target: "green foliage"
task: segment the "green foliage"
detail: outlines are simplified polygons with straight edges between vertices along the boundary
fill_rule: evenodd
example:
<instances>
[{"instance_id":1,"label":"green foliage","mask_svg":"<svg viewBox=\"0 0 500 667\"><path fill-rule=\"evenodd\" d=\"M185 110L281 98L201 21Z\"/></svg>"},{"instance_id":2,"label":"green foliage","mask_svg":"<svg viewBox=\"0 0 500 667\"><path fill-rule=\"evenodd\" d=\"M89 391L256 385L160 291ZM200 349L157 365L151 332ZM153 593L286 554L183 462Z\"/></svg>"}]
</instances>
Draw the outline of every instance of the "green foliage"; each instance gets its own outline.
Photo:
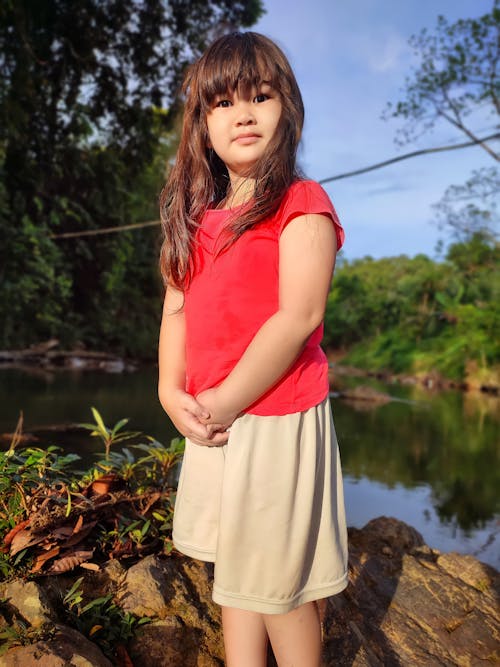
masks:
<instances>
[{"instance_id":1,"label":"green foliage","mask_svg":"<svg viewBox=\"0 0 500 667\"><path fill-rule=\"evenodd\" d=\"M47 627L35 628L27 624L16 618L8 625L3 624L0 630L0 656L2 656L11 648L30 645L40 641L46 641L51 639L55 636L56 632L55 628ZM0 614L9 618L9 603L5 600L0 600Z\"/></svg>"},{"instance_id":2,"label":"green foliage","mask_svg":"<svg viewBox=\"0 0 500 667\"><path fill-rule=\"evenodd\" d=\"M109 658L113 659L115 655L115 647L129 642L134 636L139 628L151 620L147 617L139 617L129 612L125 612L113 602L111 595L102 596L85 602L82 587L83 577L79 577L64 596L63 601L69 623L87 638L96 643Z\"/></svg>"},{"instance_id":3,"label":"green foliage","mask_svg":"<svg viewBox=\"0 0 500 667\"><path fill-rule=\"evenodd\" d=\"M171 534L173 511L171 488L175 483L172 473L183 452L184 441L176 437L167 448L154 439L139 432L122 431L128 420L121 420L111 428L107 427L97 409L91 408L97 423L85 425L92 434L101 438L105 449L104 458L87 471L76 471L73 464L81 458L74 454L61 455L58 447L50 446L45 450L31 447L19 448L22 437L19 427L8 450L0 452L0 540L4 540L10 532L11 537L0 551L0 575L5 578L21 574L37 573L43 568L36 565L36 557L57 546L60 550L53 553L64 562L64 570L77 566L78 562L70 563L68 557L74 556L71 548L64 553L66 537L52 533L52 529L61 526L74 526L85 517L85 522L93 527L87 548L91 552L97 549L96 557L131 557L154 547L168 553L171 549ZM28 534L22 546L9 554L13 534L20 530L30 531L34 521L40 524L40 518L46 526L46 536L40 528L35 529L37 539L31 540ZM94 490L93 485L102 482L119 483L118 491ZM119 451L111 451L111 446L133 439L143 441ZM101 494L100 498L107 502L95 505L93 493ZM130 449L136 449L140 454L136 457Z\"/></svg>"},{"instance_id":4,"label":"green foliage","mask_svg":"<svg viewBox=\"0 0 500 667\"><path fill-rule=\"evenodd\" d=\"M101 438L105 448L105 462L109 461L111 445L135 438L141 434L138 432L122 431L123 427L128 423L128 419L124 419L120 420L111 428L106 427L98 410L93 406L91 410L95 420L95 424L80 424L80 426L90 431L90 435Z\"/></svg>"},{"instance_id":5,"label":"green foliage","mask_svg":"<svg viewBox=\"0 0 500 667\"><path fill-rule=\"evenodd\" d=\"M496 306L500 297L500 250L481 234L476 234L469 241L452 245L444 262L435 262L422 255L410 259L406 256L379 260L365 259L343 264L336 275L328 301L325 322L325 341L327 345L350 349L346 361L355 365L373 370L385 370L399 373L436 371L448 378L459 381L472 380L470 369L479 377L483 378L500 363L500 351L497 333L500 329L500 315Z\"/></svg>"},{"instance_id":6,"label":"green foliage","mask_svg":"<svg viewBox=\"0 0 500 667\"><path fill-rule=\"evenodd\" d=\"M3 322L0 347L20 347L55 336L68 345L81 341L92 347L149 358L154 354L159 321L161 288L157 267L159 226L123 233L57 239L57 235L110 228L157 217L157 198L164 178L166 162L175 150L178 83L187 64L217 32L250 25L264 12L260 0L229 3L225 0L167 3L162 0L89 0L82 5L51 0L33 3L5 2L0 4L0 238L0 317Z\"/></svg>"}]
</instances>

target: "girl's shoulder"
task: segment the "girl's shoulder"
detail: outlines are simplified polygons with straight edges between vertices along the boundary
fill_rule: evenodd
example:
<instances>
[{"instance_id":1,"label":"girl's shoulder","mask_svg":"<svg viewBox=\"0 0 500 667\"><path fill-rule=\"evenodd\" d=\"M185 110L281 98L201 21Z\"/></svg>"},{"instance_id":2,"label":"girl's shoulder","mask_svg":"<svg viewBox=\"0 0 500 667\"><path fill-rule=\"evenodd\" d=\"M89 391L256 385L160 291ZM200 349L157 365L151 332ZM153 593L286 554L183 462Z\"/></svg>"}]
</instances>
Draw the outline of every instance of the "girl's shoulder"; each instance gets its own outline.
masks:
<instances>
[{"instance_id":1,"label":"girl's shoulder","mask_svg":"<svg viewBox=\"0 0 500 667\"><path fill-rule=\"evenodd\" d=\"M300 204L309 205L313 207L317 204L326 205L333 209L333 205L328 194L318 182L308 179L298 179L290 185L283 199L283 204Z\"/></svg>"},{"instance_id":2,"label":"girl's shoulder","mask_svg":"<svg viewBox=\"0 0 500 667\"><path fill-rule=\"evenodd\" d=\"M293 182L288 189L281 203L278 213L279 224L281 233L288 223L293 219L301 215L312 214L316 214L323 215L330 218L335 226L337 235L337 249L340 249L344 241L344 232L333 204L329 196L321 185L315 181L306 179L301 179Z\"/></svg>"}]
</instances>

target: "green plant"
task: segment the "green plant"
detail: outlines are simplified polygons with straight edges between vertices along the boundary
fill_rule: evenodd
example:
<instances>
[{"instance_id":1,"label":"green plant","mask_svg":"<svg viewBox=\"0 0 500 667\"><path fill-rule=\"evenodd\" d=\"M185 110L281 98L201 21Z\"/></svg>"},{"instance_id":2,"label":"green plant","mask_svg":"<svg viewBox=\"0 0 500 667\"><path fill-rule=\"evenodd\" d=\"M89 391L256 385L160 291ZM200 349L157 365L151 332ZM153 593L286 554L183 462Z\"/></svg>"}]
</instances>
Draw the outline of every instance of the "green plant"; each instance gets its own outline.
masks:
<instances>
[{"instance_id":1,"label":"green plant","mask_svg":"<svg viewBox=\"0 0 500 667\"><path fill-rule=\"evenodd\" d=\"M8 598L0 598L0 619L4 619L6 623L3 623L0 628L0 656L4 655L9 649L18 646L25 646L41 640L46 640L52 637L55 633L55 629L47 625L38 628L34 628L25 622L16 617L10 604Z\"/></svg>"},{"instance_id":2,"label":"green plant","mask_svg":"<svg viewBox=\"0 0 500 667\"><path fill-rule=\"evenodd\" d=\"M109 462L111 446L115 444L135 438L142 433L122 430L122 428L128 423L129 419L123 419L117 422L111 429L105 426L104 422L100 414L96 408L92 406L91 410L95 420L95 424L83 423L78 425L90 431L90 436L100 437L105 447L105 460Z\"/></svg>"},{"instance_id":3,"label":"green plant","mask_svg":"<svg viewBox=\"0 0 500 667\"><path fill-rule=\"evenodd\" d=\"M45 449L30 447L19 450L17 448L22 440L22 430L23 418L21 414L8 450L0 452L0 537L3 538L31 514L37 510L49 492L54 494L63 514L69 515L71 508L71 490L78 487L70 469L80 457L74 454L61 455L59 447L51 446ZM0 573L4 579L12 575L16 569L28 565L23 560L27 553L27 548L16 552L14 559L7 555L8 545L4 545L0 551Z\"/></svg>"},{"instance_id":4,"label":"green plant","mask_svg":"<svg viewBox=\"0 0 500 667\"><path fill-rule=\"evenodd\" d=\"M129 612L125 612L113 602L111 594L96 598L85 603L82 587L83 577L79 577L63 597L63 604L67 611L69 622L80 632L97 644L108 657L113 658L116 646L125 644L133 638L140 627L151 620L146 617L139 617Z\"/></svg>"},{"instance_id":5,"label":"green plant","mask_svg":"<svg viewBox=\"0 0 500 667\"><path fill-rule=\"evenodd\" d=\"M18 646L26 646L41 641L47 640L51 638L55 635L55 629L46 627L40 628L33 628L16 619L11 625L4 626L0 631L0 656L4 655L9 649Z\"/></svg>"},{"instance_id":6,"label":"green plant","mask_svg":"<svg viewBox=\"0 0 500 667\"><path fill-rule=\"evenodd\" d=\"M153 438L135 432L122 430L128 420L122 419L112 428L108 428L96 408L92 408L96 423L84 425L93 435L100 437L105 447L105 458L87 471L71 470L79 456L61 455L58 447L15 449L22 441L22 418L20 420L9 449L0 453L0 538L4 541L0 548L0 577L7 578L15 575L32 576L70 571L78 566L92 568L98 567L97 562L111 558L132 558L155 551L170 552L172 543L170 537L173 513L172 487L176 485L172 470L182 454L184 442L176 437L167 448ZM111 446L141 436L147 440L120 451L110 451Z\"/></svg>"},{"instance_id":7,"label":"green plant","mask_svg":"<svg viewBox=\"0 0 500 667\"><path fill-rule=\"evenodd\" d=\"M172 470L182 457L185 446L185 438L173 438L168 448L152 438L148 438L149 442L136 445L135 448L147 453L138 460L136 465L148 470L148 482L163 487L171 484L170 474Z\"/></svg>"}]
</instances>

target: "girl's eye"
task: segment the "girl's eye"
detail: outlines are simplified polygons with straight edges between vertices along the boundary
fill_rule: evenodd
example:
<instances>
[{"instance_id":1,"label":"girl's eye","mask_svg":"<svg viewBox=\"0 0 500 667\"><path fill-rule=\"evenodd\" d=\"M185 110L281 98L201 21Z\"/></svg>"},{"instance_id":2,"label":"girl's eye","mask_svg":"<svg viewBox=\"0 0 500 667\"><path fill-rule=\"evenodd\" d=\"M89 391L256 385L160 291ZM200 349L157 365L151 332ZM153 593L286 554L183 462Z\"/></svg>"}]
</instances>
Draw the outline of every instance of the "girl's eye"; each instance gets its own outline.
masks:
<instances>
[{"instance_id":1,"label":"girl's eye","mask_svg":"<svg viewBox=\"0 0 500 667\"><path fill-rule=\"evenodd\" d=\"M221 99L223 100L218 100L215 105L217 107L226 108L230 106L231 106L231 101L227 99Z\"/></svg>"},{"instance_id":2,"label":"girl's eye","mask_svg":"<svg viewBox=\"0 0 500 667\"><path fill-rule=\"evenodd\" d=\"M254 102L260 103L265 101L270 98L269 97L269 96L263 93L260 93L254 98Z\"/></svg>"}]
</instances>

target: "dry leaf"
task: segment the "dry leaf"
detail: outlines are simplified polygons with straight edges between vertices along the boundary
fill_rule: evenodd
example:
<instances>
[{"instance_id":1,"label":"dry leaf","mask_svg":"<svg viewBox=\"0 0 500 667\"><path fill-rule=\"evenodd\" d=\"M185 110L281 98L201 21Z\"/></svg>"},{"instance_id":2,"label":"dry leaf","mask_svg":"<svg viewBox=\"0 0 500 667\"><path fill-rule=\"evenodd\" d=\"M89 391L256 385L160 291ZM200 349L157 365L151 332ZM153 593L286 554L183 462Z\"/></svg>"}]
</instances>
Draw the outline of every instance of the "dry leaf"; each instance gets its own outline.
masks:
<instances>
[{"instance_id":1,"label":"dry leaf","mask_svg":"<svg viewBox=\"0 0 500 667\"><path fill-rule=\"evenodd\" d=\"M91 551L76 551L69 555L64 556L56 561L51 567L48 572L51 573L63 573L71 570L88 560L93 556L93 550Z\"/></svg>"},{"instance_id":2,"label":"dry leaf","mask_svg":"<svg viewBox=\"0 0 500 667\"><path fill-rule=\"evenodd\" d=\"M53 558L58 555L60 551L60 547L58 546L53 548L49 551L43 554L38 555L35 560L35 561L31 570L32 573L35 573L39 571L47 561Z\"/></svg>"},{"instance_id":3,"label":"dry leaf","mask_svg":"<svg viewBox=\"0 0 500 667\"><path fill-rule=\"evenodd\" d=\"M5 536L3 541L5 546L9 546L16 534L29 525L30 521L29 519L22 521L11 529Z\"/></svg>"},{"instance_id":4,"label":"dry leaf","mask_svg":"<svg viewBox=\"0 0 500 667\"><path fill-rule=\"evenodd\" d=\"M92 637L93 633L94 634L103 628L103 626L98 624L92 627L89 632L89 637Z\"/></svg>"},{"instance_id":5,"label":"dry leaf","mask_svg":"<svg viewBox=\"0 0 500 667\"><path fill-rule=\"evenodd\" d=\"M79 533L82 527L83 523L83 515L79 515L78 519L73 530L73 534L75 534Z\"/></svg>"},{"instance_id":6,"label":"dry leaf","mask_svg":"<svg viewBox=\"0 0 500 667\"><path fill-rule=\"evenodd\" d=\"M23 529L16 533L11 541L10 550L10 555L11 557L28 547L40 543L46 539L46 535L34 535L28 530Z\"/></svg>"},{"instance_id":7,"label":"dry leaf","mask_svg":"<svg viewBox=\"0 0 500 667\"><path fill-rule=\"evenodd\" d=\"M56 539L64 540L72 536L74 531L71 526L61 526L50 531L50 536Z\"/></svg>"},{"instance_id":8,"label":"dry leaf","mask_svg":"<svg viewBox=\"0 0 500 667\"><path fill-rule=\"evenodd\" d=\"M96 525L97 521L94 521L89 523L82 529L77 533L76 533L64 544L64 548L68 548L74 546L80 542L86 537L87 537L92 530L95 525Z\"/></svg>"},{"instance_id":9,"label":"dry leaf","mask_svg":"<svg viewBox=\"0 0 500 667\"><path fill-rule=\"evenodd\" d=\"M141 515L146 515L147 513L154 504L161 498L162 494L159 492L155 493L153 493L149 499L145 507L141 512Z\"/></svg>"},{"instance_id":10,"label":"dry leaf","mask_svg":"<svg viewBox=\"0 0 500 667\"><path fill-rule=\"evenodd\" d=\"M95 571L99 571L100 567L97 563L85 562L80 563L80 567L88 570Z\"/></svg>"}]
</instances>

